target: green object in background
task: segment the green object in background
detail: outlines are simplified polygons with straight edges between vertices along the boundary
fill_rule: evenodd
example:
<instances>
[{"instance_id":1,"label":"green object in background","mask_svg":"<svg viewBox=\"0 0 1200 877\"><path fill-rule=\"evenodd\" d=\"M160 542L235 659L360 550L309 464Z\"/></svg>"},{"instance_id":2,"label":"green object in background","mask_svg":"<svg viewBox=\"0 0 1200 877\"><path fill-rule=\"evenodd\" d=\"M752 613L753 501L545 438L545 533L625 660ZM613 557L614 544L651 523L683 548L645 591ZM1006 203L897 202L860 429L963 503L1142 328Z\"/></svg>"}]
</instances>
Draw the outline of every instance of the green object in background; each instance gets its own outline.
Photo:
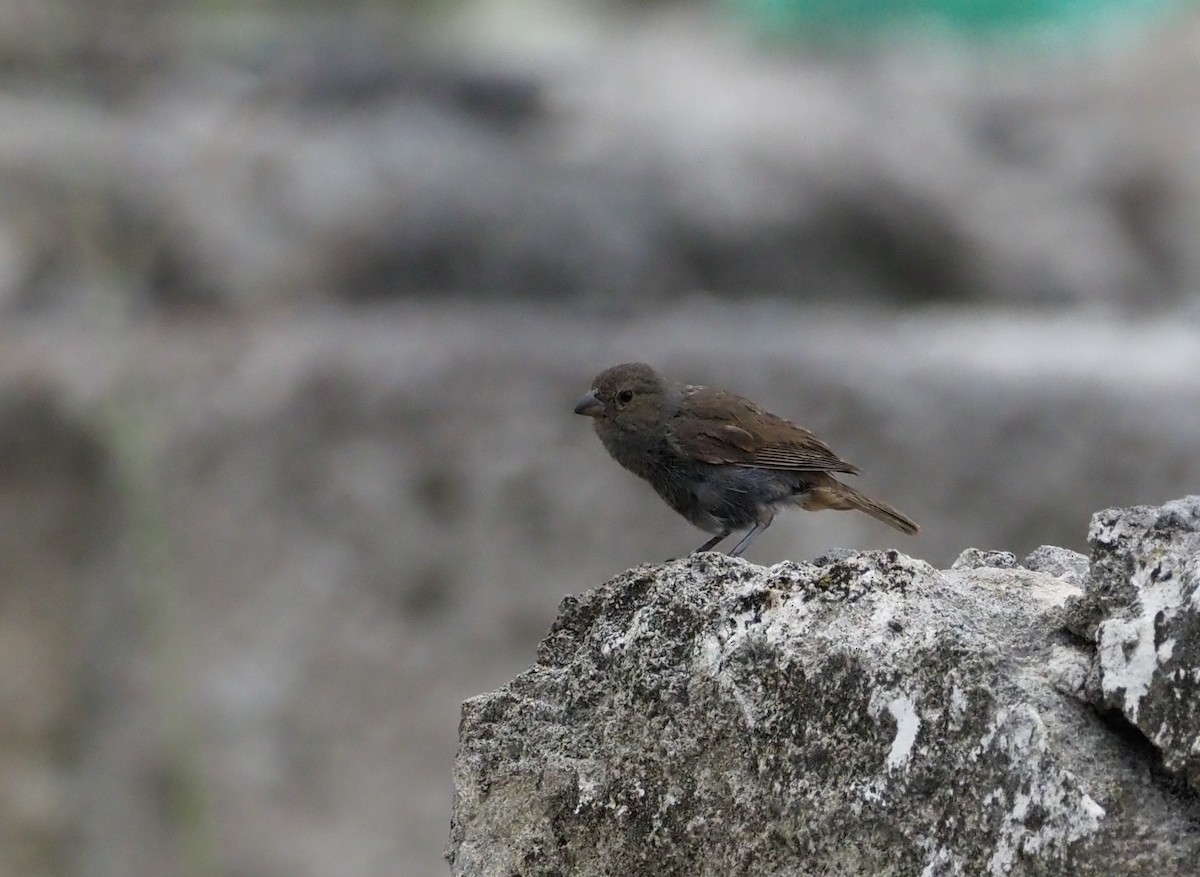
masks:
<instances>
[{"instance_id":1,"label":"green object in background","mask_svg":"<svg viewBox=\"0 0 1200 877\"><path fill-rule=\"evenodd\" d=\"M1124 21L1135 24L1178 4L1177 0L725 0L759 29L775 34L838 33L846 36L925 26L943 26L971 33L992 34L1036 28L1071 31L1088 29L1106 21Z\"/></svg>"}]
</instances>

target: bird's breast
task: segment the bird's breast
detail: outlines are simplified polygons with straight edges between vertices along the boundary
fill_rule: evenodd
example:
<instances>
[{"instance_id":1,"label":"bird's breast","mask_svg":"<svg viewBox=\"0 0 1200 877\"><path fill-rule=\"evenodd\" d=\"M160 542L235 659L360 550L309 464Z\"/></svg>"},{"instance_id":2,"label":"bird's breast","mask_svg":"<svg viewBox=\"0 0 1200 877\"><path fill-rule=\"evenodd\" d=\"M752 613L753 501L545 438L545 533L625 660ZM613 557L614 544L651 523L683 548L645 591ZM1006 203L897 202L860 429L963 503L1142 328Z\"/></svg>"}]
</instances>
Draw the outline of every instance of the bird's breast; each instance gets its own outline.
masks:
<instances>
[{"instance_id":1,"label":"bird's breast","mask_svg":"<svg viewBox=\"0 0 1200 877\"><path fill-rule=\"evenodd\" d=\"M661 462L662 452L665 442L661 437L648 430L628 428L612 423L598 421L594 424L596 432L609 454L626 469L643 478L648 478L651 470Z\"/></svg>"}]
</instances>

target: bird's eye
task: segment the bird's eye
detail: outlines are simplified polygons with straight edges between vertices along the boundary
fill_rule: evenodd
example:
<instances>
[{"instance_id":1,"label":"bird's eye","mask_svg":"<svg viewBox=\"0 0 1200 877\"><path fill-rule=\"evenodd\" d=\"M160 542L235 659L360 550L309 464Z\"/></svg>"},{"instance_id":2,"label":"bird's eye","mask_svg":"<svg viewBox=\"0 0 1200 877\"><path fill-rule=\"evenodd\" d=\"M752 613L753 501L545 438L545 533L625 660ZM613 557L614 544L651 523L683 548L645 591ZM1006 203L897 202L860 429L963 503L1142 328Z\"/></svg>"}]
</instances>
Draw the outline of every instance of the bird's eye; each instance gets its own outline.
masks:
<instances>
[{"instance_id":1,"label":"bird's eye","mask_svg":"<svg viewBox=\"0 0 1200 877\"><path fill-rule=\"evenodd\" d=\"M617 394L617 402L622 405L628 404L633 399L633 391L626 389Z\"/></svg>"}]
</instances>

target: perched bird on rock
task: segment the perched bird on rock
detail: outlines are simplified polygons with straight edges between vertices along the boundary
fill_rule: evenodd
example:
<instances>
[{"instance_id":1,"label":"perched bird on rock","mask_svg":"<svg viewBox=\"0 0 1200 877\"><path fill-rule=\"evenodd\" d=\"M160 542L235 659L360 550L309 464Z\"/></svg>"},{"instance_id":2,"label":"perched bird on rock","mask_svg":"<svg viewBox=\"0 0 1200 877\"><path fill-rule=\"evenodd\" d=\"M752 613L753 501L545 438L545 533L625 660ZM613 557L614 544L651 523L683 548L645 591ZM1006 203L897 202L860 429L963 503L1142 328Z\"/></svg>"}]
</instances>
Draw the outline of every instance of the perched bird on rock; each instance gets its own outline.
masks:
<instances>
[{"instance_id":1,"label":"perched bird on rock","mask_svg":"<svg viewBox=\"0 0 1200 877\"><path fill-rule=\"evenodd\" d=\"M575 413L593 417L595 430L613 459L649 483L668 505L696 526L715 535L695 551L709 551L736 529L750 528L729 554L739 557L771 523L777 510L793 504L807 510L859 510L907 534L917 533L918 525L900 512L835 479L831 473L858 474L858 468L842 459L809 431L768 412L751 401L722 390L683 384L666 378L645 363L625 363L602 371L575 407Z\"/></svg>"}]
</instances>

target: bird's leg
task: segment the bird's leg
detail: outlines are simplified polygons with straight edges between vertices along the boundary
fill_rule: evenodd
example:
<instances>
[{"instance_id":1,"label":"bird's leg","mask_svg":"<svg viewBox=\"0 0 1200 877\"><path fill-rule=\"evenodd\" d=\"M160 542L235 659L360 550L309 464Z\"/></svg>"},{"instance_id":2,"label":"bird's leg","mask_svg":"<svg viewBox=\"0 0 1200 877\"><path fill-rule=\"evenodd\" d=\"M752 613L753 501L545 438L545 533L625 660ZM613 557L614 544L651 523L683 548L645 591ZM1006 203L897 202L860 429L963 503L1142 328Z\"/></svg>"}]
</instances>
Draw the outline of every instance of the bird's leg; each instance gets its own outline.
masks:
<instances>
[{"instance_id":1,"label":"bird's leg","mask_svg":"<svg viewBox=\"0 0 1200 877\"><path fill-rule=\"evenodd\" d=\"M729 556L736 557L740 556L750 545L769 525L771 521L768 518L766 521L760 520L755 522L751 529L748 531L729 553Z\"/></svg>"},{"instance_id":2,"label":"bird's leg","mask_svg":"<svg viewBox=\"0 0 1200 877\"><path fill-rule=\"evenodd\" d=\"M710 551L720 542L729 536L731 531L729 529L725 529L696 549L691 553L701 553Z\"/></svg>"}]
</instances>

